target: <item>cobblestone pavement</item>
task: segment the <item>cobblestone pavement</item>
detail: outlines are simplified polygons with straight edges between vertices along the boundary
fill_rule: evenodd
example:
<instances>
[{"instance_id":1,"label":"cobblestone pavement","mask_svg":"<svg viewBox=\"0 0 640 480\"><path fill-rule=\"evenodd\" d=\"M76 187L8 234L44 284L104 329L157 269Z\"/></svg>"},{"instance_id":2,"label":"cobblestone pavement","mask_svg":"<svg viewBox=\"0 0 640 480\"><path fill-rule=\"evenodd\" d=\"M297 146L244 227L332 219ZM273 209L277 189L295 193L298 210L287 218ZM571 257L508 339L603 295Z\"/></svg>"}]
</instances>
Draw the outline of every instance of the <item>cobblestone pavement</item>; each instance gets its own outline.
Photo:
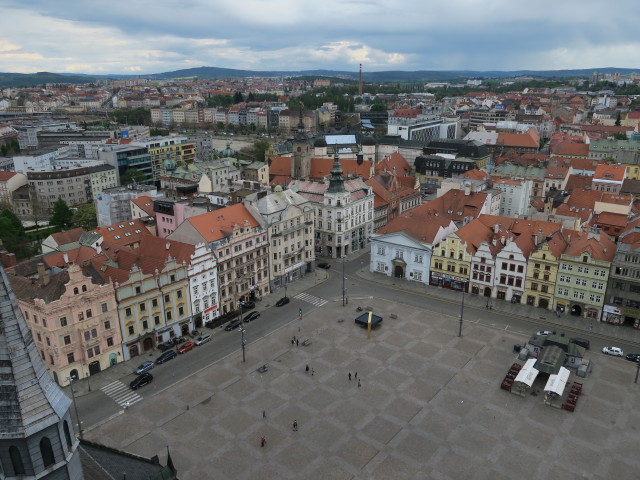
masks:
<instances>
[{"instance_id":1,"label":"cobblestone pavement","mask_svg":"<svg viewBox=\"0 0 640 480\"><path fill-rule=\"evenodd\" d=\"M367 330L354 325L355 309L331 298L330 302L248 346L246 364L238 351L159 394L144 399L113 420L86 433L86 438L146 456L158 455L164 462L167 444L182 480L211 478L222 479L405 479L636 478L640 467L639 433L640 429L640 385L634 384L635 365L624 360L589 354L595 359L592 373L584 381L583 394L574 413L543 406L542 379L537 380L531 394L522 398L500 390L500 382L515 358L510 347L526 340L518 335L474 323L465 324L463 337L457 337L457 317L437 315L389 300L373 298L366 303L385 321L368 339ZM290 345L292 334L302 341L298 347ZM257 369L267 362L269 370L263 373ZM265 447L259 446L262 435L268 440ZM299 431L291 429L296 419Z\"/></svg>"}]
</instances>

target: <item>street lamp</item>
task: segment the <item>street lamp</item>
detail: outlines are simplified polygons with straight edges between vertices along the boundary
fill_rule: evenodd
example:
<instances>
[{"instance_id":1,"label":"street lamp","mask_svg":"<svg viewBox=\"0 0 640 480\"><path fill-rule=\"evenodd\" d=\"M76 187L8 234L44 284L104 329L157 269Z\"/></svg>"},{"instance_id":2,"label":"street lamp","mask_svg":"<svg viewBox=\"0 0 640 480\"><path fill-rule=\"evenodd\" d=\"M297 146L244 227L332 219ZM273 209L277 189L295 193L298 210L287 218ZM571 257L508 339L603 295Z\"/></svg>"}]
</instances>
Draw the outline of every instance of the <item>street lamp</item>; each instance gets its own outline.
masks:
<instances>
[{"instance_id":1,"label":"street lamp","mask_svg":"<svg viewBox=\"0 0 640 480\"><path fill-rule=\"evenodd\" d=\"M343 279L342 286L342 302L343 308L345 305L345 297L346 293L345 282L345 257L343 254L342 259L342 281Z\"/></svg>"},{"instance_id":2,"label":"street lamp","mask_svg":"<svg viewBox=\"0 0 640 480\"><path fill-rule=\"evenodd\" d=\"M69 382L72 394L72 398L75 412L78 429L78 434L80 439L84 438L83 437L83 432L79 415L75 398L75 393L73 387L73 382L78 378L73 376L69 376L65 378Z\"/></svg>"},{"instance_id":3,"label":"street lamp","mask_svg":"<svg viewBox=\"0 0 640 480\"><path fill-rule=\"evenodd\" d=\"M240 328L239 330L241 334L241 345L242 351L243 363L246 363L245 348L245 342L246 344L244 337L245 330L243 325L242 312L242 302L238 301L238 307L240 311Z\"/></svg>"},{"instance_id":4,"label":"street lamp","mask_svg":"<svg viewBox=\"0 0 640 480\"><path fill-rule=\"evenodd\" d=\"M460 315L459 324L459 328L458 337L461 337L462 335L463 316L464 312L464 302L466 286L465 282L462 282L462 297Z\"/></svg>"}]
</instances>

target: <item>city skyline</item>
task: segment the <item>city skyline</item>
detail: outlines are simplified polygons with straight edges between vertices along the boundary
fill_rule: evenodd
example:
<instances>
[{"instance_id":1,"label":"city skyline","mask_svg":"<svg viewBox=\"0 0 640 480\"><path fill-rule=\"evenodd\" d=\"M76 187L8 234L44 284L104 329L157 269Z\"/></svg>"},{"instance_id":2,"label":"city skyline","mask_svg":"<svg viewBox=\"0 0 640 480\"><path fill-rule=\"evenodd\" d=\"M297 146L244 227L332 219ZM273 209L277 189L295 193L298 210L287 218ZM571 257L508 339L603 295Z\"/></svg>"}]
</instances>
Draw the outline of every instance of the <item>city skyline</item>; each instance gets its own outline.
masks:
<instances>
[{"instance_id":1,"label":"city skyline","mask_svg":"<svg viewBox=\"0 0 640 480\"><path fill-rule=\"evenodd\" d=\"M193 0L176 5L162 0L158 2L140 1L132 3L98 1L74 6L58 1L33 1L0 0L0 17L4 19L0 42L0 71L30 74L39 71L94 74L148 74L204 66L252 70L301 70L320 69L357 71L361 62L365 71L406 70L546 70L613 67L634 68L640 64L640 43L631 33L640 13L639 5L626 0L617 2L614 9L605 10L599 2L570 0L559 4L545 0L537 2L535 10L503 0L485 2L458 0L432 5L412 0L402 0L389 9L389 4L377 0L339 2L332 0L318 4L303 4L289 0L226 2Z\"/></svg>"}]
</instances>

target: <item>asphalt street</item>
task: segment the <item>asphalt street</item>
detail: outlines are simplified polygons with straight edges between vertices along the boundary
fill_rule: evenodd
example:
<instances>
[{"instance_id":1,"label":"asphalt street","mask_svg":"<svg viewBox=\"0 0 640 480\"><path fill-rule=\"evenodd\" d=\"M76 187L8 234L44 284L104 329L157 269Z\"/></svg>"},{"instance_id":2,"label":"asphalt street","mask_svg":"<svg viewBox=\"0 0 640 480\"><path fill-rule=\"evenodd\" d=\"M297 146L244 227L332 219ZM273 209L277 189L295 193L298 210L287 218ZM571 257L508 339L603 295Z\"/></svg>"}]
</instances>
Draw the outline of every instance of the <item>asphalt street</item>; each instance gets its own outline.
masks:
<instances>
[{"instance_id":1,"label":"asphalt street","mask_svg":"<svg viewBox=\"0 0 640 480\"><path fill-rule=\"evenodd\" d=\"M430 286L422 292L407 290L405 281L390 279L385 283L368 280L366 253L343 263L334 259L329 270L314 271L315 281L307 284L312 286L305 291L300 291L300 285L290 284L287 294L292 302L282 307L275 307L275 302L285 294L283 289L273 293L259 303L257 309L262 315L251 323L243 323L246 348L249 352L253 342L299 320L300 311L303 316L323 307L328 301L334 305L342 303L344 287L345 313L352 314L358 306L366 307L368 299L385 299L451 319L450 326L457 334L462 304L462 293L450 292L453 298L439 298L428 294ZM143 361L156 359L161 353L155 350L80 382L75 387L77 406L83 429L88 430L122 413L125 395L129 393L128 385L136 376L132 371ZM153 382L135 392L141 397L149 397L161 394L171 395L171 391L161 393L192 375L231 354L240 351L242 337L239 330L227 332L222 328L211 329L203 328L201 332L212 334L211 341L152 369ZM541 313L536 317L480 308L469 302L469 294L464 308L462 334L465 335L465 324L474 323L522 335L522 343L536 331L542 329L558 330L549 320L550 312L537 309ZM614 344L623 348L625 352L640 351L639 344L632 341L612 341L612 337L596 332L585 332L584 328L565 326L559 332L571 337L576 336L590 338L592 353L599 352L603 346ZM302 340L307 332L301 331L298 338Z\"/></svg>"}]
</instances>

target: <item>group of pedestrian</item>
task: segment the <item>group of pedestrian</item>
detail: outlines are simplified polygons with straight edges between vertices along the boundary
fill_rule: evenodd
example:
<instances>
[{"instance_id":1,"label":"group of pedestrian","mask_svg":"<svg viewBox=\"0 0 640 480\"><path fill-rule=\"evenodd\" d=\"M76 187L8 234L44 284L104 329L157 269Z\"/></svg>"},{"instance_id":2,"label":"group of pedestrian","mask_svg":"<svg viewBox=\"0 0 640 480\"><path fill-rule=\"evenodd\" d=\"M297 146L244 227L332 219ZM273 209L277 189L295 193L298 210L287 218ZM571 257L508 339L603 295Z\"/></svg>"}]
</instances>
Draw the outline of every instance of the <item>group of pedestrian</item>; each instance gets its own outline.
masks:
<instances>
[{"instance_id":1,"label":"group of pedestrian","mask_svg":"<svg viewBox=\"0 0 640 480\"><path fill-rule=\"evenodd\" d=\"M305 367L305 372L308 373L309 373L310 370L311 372L311 374L313 377L315 372L313 368L310 369L309 365L307 363Z\"/></svg>"},{"instance_id":2,"label":"group of pedestrian","mask_svg":"<svg viewBox=\"0 0 640 480\"><path fill-rule=\"evenodd\" d=\"M358 374L356 371L353 377L354 379L358 380L358 389L359 388L361 387L361 383L360 379L358 379ZM348 372L348 378L350 382L352 380L352 376L351 372Z\"/></svg>"},{"instance_id":3,"label":"group of pedestrian","mask_svg":"<svg viewBox=\"0 0 640 480\"><path fill-rule=\"evenodd\" d=\"M492 303L488 302L486 304L486 309L488 310L492 310L493 308L493 307Z\"/></svg>"},{"instance_id":4,"label":"group of pedestrian","mask_svg":"<svg viewBox=\"0 0 640 480\"><path fill-rule=\"evenodd\" d=\"M260 441L261 447L265 447L266 443L266 439L265 435L262 435ZM297 420L294 419L293 424L293 431L296 432L298 431L298 424ZM267 411L263 410L263 418L266 418L266 412Z\"/></svg>"},{"instance_id":5,"label":"group of pedestrian","mask_svg":"<svg viewBox=\"0 0 640 480\"><path fill-rule=\"evenodd\" d=\"M296 338L294 335L291 341L291 344L294 345L299 346L299 339L296 339Z\"/></svg>"}]
</instances>

